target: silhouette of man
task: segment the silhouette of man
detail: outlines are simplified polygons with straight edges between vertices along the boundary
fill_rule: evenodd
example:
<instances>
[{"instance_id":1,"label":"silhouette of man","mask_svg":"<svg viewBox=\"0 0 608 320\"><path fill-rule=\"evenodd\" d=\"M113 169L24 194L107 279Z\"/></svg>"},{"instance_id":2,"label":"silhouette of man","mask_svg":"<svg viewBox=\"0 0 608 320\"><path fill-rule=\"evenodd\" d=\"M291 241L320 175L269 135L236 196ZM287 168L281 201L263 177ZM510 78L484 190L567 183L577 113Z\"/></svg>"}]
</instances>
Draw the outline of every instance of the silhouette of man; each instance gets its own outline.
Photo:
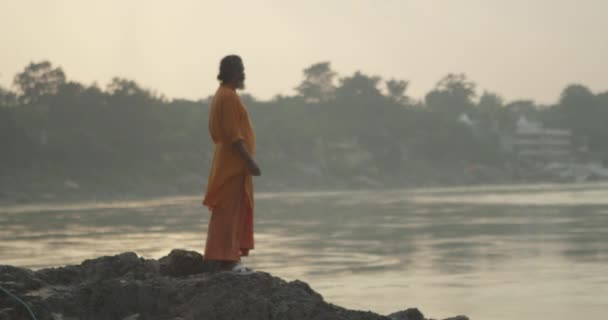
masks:
<instances>
[{"instance_id":1,"label":"silhouette of man","mask_svg":"<svg viewBox=\"0 0 608 320\"><path fill-rule=\"evenodd\" d=\"M214 144L214 152L205 195L202 203L211 210L204 256L205 261L219 261L221 270L230 270L240 273L250 273L251 269L241 264L241 256L249 256L249 251L254 248L253 227L253 176L258 176L262 173L253 158L255 153L255 134L247 110L241 101L236 91L244 88L245 73L242 59L236 55L228 55L221 60L218 78L220 85L213 98L209 114L209 131Z\"/></svg>"}]
</instances>

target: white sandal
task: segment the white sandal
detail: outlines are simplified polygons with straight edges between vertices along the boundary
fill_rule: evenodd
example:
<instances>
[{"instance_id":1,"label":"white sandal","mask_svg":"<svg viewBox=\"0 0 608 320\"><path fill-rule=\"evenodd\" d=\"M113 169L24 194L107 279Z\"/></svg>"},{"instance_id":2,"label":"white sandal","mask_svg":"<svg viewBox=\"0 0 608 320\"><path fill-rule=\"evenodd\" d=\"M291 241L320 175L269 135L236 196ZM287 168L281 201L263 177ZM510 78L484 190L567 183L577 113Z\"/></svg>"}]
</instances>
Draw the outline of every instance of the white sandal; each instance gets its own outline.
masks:
<instances>
[{"instance_id":1,"label":"white sandal","mask_svg":"<svg viewBox=\"0 0 608 320\"><path fill-rule=\"evenodd\" d=\"M231 272L238 274L244 274L242 275L250 274L254 273L253 269L250 268L245 266L240 263L237 263L231 270Z\"/></svg>"}]
</instances>

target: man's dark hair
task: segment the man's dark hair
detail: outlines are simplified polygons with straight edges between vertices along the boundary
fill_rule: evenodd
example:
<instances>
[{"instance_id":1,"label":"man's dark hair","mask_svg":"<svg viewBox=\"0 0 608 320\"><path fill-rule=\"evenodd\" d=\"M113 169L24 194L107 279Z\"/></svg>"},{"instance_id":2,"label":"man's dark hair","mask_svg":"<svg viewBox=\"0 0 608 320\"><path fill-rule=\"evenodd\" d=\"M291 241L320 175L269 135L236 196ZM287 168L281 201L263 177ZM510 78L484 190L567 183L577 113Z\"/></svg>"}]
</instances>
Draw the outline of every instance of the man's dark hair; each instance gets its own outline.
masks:
<instances>
[{"instance_id":1,"label":"man's dark hair","mask_svg":"<svg viewBox=\"0 0 608 320\"><path fill-rule=\"evenodd\" d=\"M228 55L223 58L220 63L220 70L217 79L223 83L229 81L234 80L235 76L242 72L244 68L242 60L239 55Z\"/></svg>"}]
</instances>

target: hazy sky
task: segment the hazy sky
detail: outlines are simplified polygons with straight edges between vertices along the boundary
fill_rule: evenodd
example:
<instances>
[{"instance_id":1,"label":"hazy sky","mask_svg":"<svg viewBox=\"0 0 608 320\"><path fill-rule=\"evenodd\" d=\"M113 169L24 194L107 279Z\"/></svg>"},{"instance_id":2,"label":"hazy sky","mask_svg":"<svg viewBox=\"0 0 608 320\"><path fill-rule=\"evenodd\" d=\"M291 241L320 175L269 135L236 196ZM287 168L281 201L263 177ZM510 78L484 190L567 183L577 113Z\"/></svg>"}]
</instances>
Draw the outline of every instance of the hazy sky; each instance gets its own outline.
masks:
<instances>
[{"instance_id":1,"label":"hazy sky","mask_svg":"<svg viewBox=\"0 0 608 320\"><path fill-rule=\"evenodd\" d=\"M409 95L421 99L447 72L463 72L478 84L479 92L486 90L497 92L508 100L526 98L545 103L554 102L567 84L575 82L585 84L595 91L608 91L608 0L317 0L295 1L280 0L222 1L187 0L155 1L106 0L102 1L69 0L0 0L0 85L9 86L14 75L30 62L46 59L63 68L69 79L89 84L95 81L104 87L113 76L126 77L173 98L197 99L212 94L217 86L218 61L226 54L236 53L242 56L246 65L248 93L265 100L277 94L291 94L302 77L302 69L316 62L329 60L342 77L357 71L384 77L410 80Z\"/></svg>"}]
</instances>

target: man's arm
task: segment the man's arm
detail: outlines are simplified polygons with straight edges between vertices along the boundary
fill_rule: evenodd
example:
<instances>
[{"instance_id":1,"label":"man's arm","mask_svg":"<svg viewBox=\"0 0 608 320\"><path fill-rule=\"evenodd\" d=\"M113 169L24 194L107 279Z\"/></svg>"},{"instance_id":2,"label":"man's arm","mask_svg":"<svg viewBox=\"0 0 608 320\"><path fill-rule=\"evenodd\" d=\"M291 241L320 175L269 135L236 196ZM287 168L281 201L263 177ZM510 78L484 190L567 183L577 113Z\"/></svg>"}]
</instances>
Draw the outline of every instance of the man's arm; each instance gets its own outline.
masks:
<instances>
[{"instance_id":1,"label":"man's arm","mask_svg":"<svg viewBox=\"0 0 608 320\"><path fill-rule=\"evenodd\" d=\"M261 172L257 164L253 159L251 156L242 140L239 140L233 144L233 146L246 161L248 168L250 172L253 176L260 176Z\"/></svg>"}]
</instances>

